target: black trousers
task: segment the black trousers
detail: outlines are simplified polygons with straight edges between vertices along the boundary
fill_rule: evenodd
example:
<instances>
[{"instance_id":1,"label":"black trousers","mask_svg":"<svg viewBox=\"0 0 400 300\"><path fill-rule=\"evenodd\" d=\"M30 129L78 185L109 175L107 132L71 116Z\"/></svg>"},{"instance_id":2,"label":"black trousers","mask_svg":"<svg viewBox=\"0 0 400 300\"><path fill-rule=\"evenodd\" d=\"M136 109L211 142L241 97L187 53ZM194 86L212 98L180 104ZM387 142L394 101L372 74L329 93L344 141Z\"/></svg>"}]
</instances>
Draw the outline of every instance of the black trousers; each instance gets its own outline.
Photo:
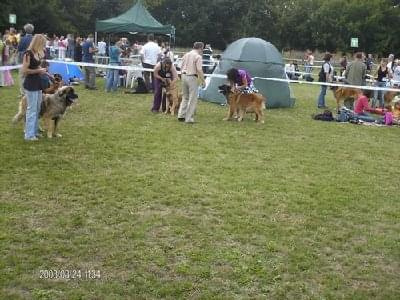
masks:
<instances>
[{"instance_id":1,"label":"black trousers","mask_svg":"<svg viewBox=\"0 0 400 300\"><path fill-rule=\"evenodd\" d=\"M154 91L154 76L153 72L147 71L143 71L143 75L146 86L149 91L152 90ZM146 63L142 63L143 68L150 69L154 69L155 65L148 64ZM151 77L151 81L150 83L150 79Z\"/></svg>"}]
</instances>

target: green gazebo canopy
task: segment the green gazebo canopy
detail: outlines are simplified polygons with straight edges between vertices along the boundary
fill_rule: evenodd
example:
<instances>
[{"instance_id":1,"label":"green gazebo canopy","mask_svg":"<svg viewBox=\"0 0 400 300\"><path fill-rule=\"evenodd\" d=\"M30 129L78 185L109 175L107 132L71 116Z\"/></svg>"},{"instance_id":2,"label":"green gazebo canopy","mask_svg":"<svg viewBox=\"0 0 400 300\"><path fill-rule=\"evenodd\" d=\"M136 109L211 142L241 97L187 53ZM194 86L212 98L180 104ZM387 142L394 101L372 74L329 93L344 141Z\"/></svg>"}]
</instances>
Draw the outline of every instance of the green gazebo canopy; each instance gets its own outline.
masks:
<instances>
[{"instance_id":1,"label":"green gazebo canopy","mask_svg":"<svg viewBox=\"0 0 400 300\"><path fill-rule=\"evenodd\" d=\"M139 0L134 6L124 13L116 17L104 20L96 21L96 31L99 32L113 33L128 32L151 33L162 34L168 34L175 35L175 30L174 26L170 25L163 25L156 20L148 11L142 4L141 0Z\"/></svg>"}]
</instances>

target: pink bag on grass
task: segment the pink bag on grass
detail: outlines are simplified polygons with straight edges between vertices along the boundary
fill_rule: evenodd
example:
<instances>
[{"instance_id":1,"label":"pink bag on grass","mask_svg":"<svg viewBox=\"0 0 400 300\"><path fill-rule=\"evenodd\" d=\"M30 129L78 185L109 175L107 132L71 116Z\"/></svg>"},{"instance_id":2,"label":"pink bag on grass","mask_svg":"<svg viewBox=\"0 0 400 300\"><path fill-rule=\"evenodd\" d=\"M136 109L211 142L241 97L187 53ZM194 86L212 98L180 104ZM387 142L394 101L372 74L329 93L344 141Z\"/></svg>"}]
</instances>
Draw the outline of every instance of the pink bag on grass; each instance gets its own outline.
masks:
<instances>
[{"instance_id":1,"label":"pink bag on grass","mask_svg":"<svg viewBox=\"0 0 400 300\"><path fill-rule=\"evenodd\" d=\"M384 115L384 121L385 125L391 126L393 123L393 114L390 112L386 112Z\"/></svg>"}]
</instances>

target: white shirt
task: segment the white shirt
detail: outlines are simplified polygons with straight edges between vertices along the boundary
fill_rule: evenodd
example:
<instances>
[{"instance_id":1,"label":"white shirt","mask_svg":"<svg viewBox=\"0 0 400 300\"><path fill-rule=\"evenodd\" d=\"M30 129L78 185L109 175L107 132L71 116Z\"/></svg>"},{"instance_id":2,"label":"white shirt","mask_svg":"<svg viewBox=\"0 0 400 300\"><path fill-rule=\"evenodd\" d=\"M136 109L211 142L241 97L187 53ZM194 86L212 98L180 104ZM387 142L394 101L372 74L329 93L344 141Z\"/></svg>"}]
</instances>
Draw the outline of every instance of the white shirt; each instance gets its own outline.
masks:
<instances>
[{"instance_id":1,"label":"white shirt","mask_svg":"<svg viewBox=\"0 0 400 300\"><path fill-rule=\"evenodd\" d=\"M287 64L286 67L286 72L290 74L294 74L295 70L295 66L292 64Z\"/></svg>"},{"instance_id":2,"label":"white shirt","mask_svg":"<svg viewBox=\"0 0 400 300\"><path fill-rule=\"evenodd\" d=\"M395 84L400 84L400 66L396 66L393 72L393 80Z\"/></svg>"},{"instance_id":3,"label":"white shirt","mask_svg":"<svg viewBox=\"0 0 400 300\"><path fill-rule=\"evenodd\" d=\"M308 61L310 65L313 65L314 63L314 57L311 53L308 58Z\"/></svg>"},{"instance_id":4,"label":"white shirt","mask_svg":"<svg viewBox=\"0 0 400 300\"><path fill-rule=\"evenodd\" d=\"M59 44L58 45L59 49L65 49L67 47L66 44L66 40L65 39L63 40L59 40Z\"/></svg>"},{"instance_id":5,"label":"white shirt","mask_svg":"<svg viewBox=\"0 0 400 300\"><path fill-rule=\"evenodd\" d=\"M161 50L157 43L150 41L143 46L141 50L141 54L143 55L143 63L144 63L156 66L158 58L161 53Z\"/></svg>"},{"instance_id":6,"label":"white shirt","mask_svg":"<svg viewBox=\"0 0 400 300\"><path fill-rule=\"evenodd\" d=\"M99 43L98 41L98 54L101 55L105 55L106 53L106 43L104 41L100 41Z\"/></svg>"},{"instance_id":7,"label":"white shirt","mask_svg":"<svg viewBox=\"0 0 400 300\"><path fill-rule=\"evenodd\" d=\"M333 68L330 62L324 62L323 65L324 73L328 73L326 80L327 82L331 80L333 77Z\"/></svg>"}]
</instances>

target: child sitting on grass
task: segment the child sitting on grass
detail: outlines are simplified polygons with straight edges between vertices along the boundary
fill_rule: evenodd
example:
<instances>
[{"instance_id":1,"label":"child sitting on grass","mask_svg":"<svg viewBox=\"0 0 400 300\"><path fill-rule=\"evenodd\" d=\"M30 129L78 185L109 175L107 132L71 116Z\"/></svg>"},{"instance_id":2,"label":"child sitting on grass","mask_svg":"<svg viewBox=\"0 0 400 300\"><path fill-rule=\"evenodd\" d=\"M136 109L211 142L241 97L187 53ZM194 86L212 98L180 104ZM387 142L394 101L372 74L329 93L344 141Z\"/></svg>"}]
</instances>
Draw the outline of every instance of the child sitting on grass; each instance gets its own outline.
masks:
<instances>
[{"instance_id":1,"label":"child sitting on grass","mask_svg":"<svg viewBox=\"0 0 400 300\"><path fill-rule=\"evenodd\" d=\"M393 124L400 125L400 96L396 96L393 101L392 113L393 119Z\"/></svg>"},{"instance_id":2,"label":"child sitting on grass","mask_svg":"<svg viewBox=\"0 0 400 300\"><path fill-rule=\"evenodd\" d=\"M365 122L374 122L377 120L369 113L373 113L377 111L369 105L369 99L370 99L372 95L372 91L370 90L360 90L356 101L354 107L354 112L356 117L361 120Z\"/></svg>"}]
</instances>

